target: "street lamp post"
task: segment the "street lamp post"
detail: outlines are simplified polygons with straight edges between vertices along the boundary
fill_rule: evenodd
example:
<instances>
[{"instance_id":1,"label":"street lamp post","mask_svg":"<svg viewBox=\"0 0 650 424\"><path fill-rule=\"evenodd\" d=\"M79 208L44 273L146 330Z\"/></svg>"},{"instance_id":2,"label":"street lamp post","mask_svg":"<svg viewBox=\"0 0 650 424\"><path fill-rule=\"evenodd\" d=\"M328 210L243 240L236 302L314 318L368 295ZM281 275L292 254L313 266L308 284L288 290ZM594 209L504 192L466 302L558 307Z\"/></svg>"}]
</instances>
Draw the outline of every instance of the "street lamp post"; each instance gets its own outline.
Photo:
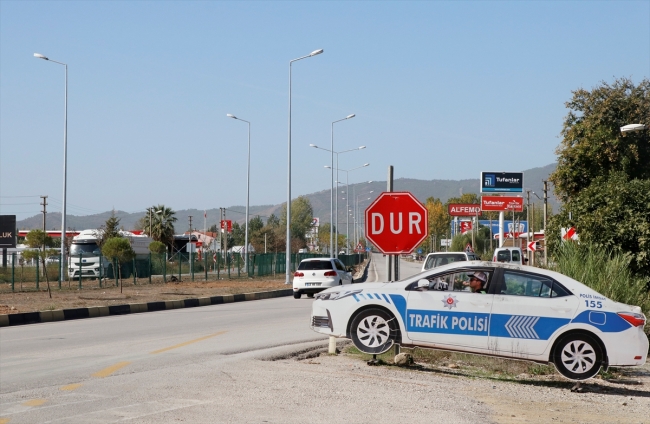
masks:
<instances>
[{"instance_id":1,"label":"street lamp post","mask_svg":"<svg viewBox=\"0 0 650 424\"><path fill-rule=\"evenodd\" d=\"M339 171L346 172L346 210L346 225L346 254L349 254L349 172L365 167L369 166L371 164L367 163L361 166L347 170L337 168L337 176ZM337 186L342 183L339 181L337 181ZM338 215L338 208L337 210L337 217Z\"/></svg>"},{"instance_id":2,"label":"street lamp post","mask_svg":"<svg viewBox=\"0 0 650 424\"><path fill-rule=\"evenodd\" d=\"M334 240L336 240L336 246L338 242L338 183L336 187L335 203L333 204L331 198L330 237L331 241L330 250L334 247ZM325 166L325 168L330 168L332 171L332 182L334 185L334 170L338 168L338 155L343 153L365 149L367 146L361 146L357 148L345 150L338 152L320 147L314 144L310 144L310 147L320 149L332 153L332 155L336 155L336 166ZM333 251L333 257L338 257L338 248L334 248L331 255ZM356 115L350 115L346 120ZM336 212L333 216L332 208ZM338 179L338 173L337 175L337 181Z\"/></svg>"},{"instance_id":3,"label":"street lamp post","mask_svg":"<svg viewBox=\"0 0 650 424\"><path fill-rule=\"evenodd\" d=\"M334 141L333 134L334 124L348 119L354 118L356 114L350 114L344 118L332 122L331 127L331 151L330 149L331 157L331 184L330 197L331 199L330 206L330 256L334 250L334 235L332 218L333 216L333 209L334 187ZM337 163L338 161L338 154L337 156Z\"/></svg>"},{"instance_id":4,"label":"street lamp post","mask_svg":"<svg viewBox=\"0 0 650 424\"><path fill-rule=\"evenodd\" d=\"M244 266L248 275L248 258L249 254L248 250L249 242L249 204L250 182L250 129L251 125L250 122L239 118L231 114L227 114L227 117L244 122L248 124L248 142L247 165L247 195L246 204L245 219L246 223L245 234L245 243L244 250L245 254L244 261Z\"/></svg>"},{"instance_id":5,"label":"street lamp post","mask_svg":"<svg viewBox=\"0 0 650 424\"><path fill-rule=\"evenodd\" d=\"M67 64L49 59L48 57L38 53L34 53L34 57L38 58L58 64L59 64L65 67L65 92L64 115L64 144L63 167L63 188L62 211L61 243L60 270L60 282L64 281L64 270L67 269L65 248L66 226L66 208L67 170L67 102L68 80L68 69Z\"/></svg>"},{"instance_id":6,"label":"street lamp post","mask_svg":"<svg viewBox=\"0 0 650 424\"><path fill-rule=\"evenodd\" d=\"M358 229L359 215L359 197L364 196L366 196L373 193L375 191L370 191L370 192L356 196L355 201L355 219L356 223L355 230L355 241L357 245L359 242L359 238L360 238ZM372 197L367 197L369 198L363 200L370 200L371 198Z\"/></svg>"},{"instance_id":7,"label":"street lamp post","mask_svg":"<svg viewBox=\"0 0 650 424\"><path fill-rule=\"evenodd\" d=\"M291 232L290 228L291 220L291 77L292 63L303 59L318 55L324 52L322 48L314 51L308 55L289 61L289 103L288 126L288 172L287 195L287 216L286 239L285 284L291 284Z\"/></svg>"}]
</instances>

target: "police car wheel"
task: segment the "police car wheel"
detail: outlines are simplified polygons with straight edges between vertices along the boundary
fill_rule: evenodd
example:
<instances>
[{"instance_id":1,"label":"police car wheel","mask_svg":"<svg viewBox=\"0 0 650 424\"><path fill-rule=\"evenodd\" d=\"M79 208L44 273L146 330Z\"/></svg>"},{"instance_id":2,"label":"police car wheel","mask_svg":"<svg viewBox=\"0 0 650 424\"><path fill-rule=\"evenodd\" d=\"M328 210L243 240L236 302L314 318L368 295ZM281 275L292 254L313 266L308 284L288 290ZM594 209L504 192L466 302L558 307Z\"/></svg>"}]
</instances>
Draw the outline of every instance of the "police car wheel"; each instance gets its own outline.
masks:
<instances>
[{"instance_id":1,"label":"police car wheel","mask_svg":"<svg viewBox=\"0 0 650 424\"><path fill-rule=\"evenodd\" d=\"M299 292L295 292L293 293L294 299L300 299L301 297L301 293Z\"/></svg>"},{"instance_id":2,"label":"police car wheel","mask_svg":"<svg viewBox=\"0 0 650 424\"><path fill-rule=\"evenodd\" d=\"M350 328L351 338L354 344L361 352L369 354L380 354L386 352L393 346L397 332L395 318L385 311L380 309L369 309L361 312L354 317Z\"/></svg>"},{"instance_id":3,"label":"police car wheel","mask_svg":"<svg viewBox=\"0 0 650 424\"><path fill-rule=\"evenodd\" d=\"M554 364L559 373L568 379L581 381L588 379L596 375L599 371L602 365L603 353L599 344L590 336L583 334L573 334L565 337L556 345L554 357Z\"/></svg>"}]
</instances>

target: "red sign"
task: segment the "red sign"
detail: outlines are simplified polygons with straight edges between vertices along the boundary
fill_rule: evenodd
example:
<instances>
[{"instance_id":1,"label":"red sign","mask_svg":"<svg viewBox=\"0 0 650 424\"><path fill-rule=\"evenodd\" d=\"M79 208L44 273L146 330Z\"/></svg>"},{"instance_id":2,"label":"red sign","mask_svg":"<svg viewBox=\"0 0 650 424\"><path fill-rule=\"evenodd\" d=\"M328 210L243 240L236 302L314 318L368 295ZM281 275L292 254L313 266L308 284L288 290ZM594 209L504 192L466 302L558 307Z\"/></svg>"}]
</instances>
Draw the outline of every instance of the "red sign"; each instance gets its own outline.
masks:
<instances>
[{"instance_id":1,"label":"red sign","mask_svg":"<svg viewBox=\"0 0 650 424\"><path fill-rule=\"evenodd\" d=\"M460 227L461 234L464 234L472 230L472 222L468 221L460 221L459 225Z\"/></svg>"},{"instance_id":2,"label":"red sign","mask_svg":"<svg viewBox=\"0 0 650 424\"><path fill-rule=\"evenodd\" d=\"M483 211L508 211L523 212L523 197L515 196L481 196L481 207Z\"/></svg>"},{"instance_id":3,"label":"red sign","mask_svg":"<svg viewBox=\"0 0 650 424\"><path fill-rule=\"evenodd\" d=\"M410 192L384 192L365 210L365 230L366 238L384 254L409 254L428 236L428 211Z\"/></svg>"},{"instance_id":4,"label":"red sign","mask_svg":"<svg viewBox=\"0 0 650 424\"><path fill-rule=\"evenodd\" d=\"M220 223L220 227L222 231L222 232L226 231L229 233L233 232L232 231L232 221L230 220L221 220Z\"/></svg>"},{"instance_id":5,"label":"red sign","mask_svg":"<svg viewBox=\"0 0 650 424\"><path fill-rule=\"evenodd\" d=\"M578 236L574 227L571 227L567 228L561 228L561 236L563 241L570 240L578 240Z\"/></svg>"},{"instance_id":6,"label":"red sign","mask_svg":"<svg viewBox=\"0 0 650 424\"><path fill-rule=\"evenodd\" d=\"M535 251L536 249L536 243L538 243L534 241L527 243L527 249L531 251Z\"/></svg>"},{"instance_id":7,"label":"red sign","mask_svg":"<svg viewBox=\"0 0 650 424\"><path fill-rule=\"evenodd\" d=\"M448 212L450 216L473 216L480 215L481 211L481 205L475 204L448 204Z\"/></svg>"}]
</instances>

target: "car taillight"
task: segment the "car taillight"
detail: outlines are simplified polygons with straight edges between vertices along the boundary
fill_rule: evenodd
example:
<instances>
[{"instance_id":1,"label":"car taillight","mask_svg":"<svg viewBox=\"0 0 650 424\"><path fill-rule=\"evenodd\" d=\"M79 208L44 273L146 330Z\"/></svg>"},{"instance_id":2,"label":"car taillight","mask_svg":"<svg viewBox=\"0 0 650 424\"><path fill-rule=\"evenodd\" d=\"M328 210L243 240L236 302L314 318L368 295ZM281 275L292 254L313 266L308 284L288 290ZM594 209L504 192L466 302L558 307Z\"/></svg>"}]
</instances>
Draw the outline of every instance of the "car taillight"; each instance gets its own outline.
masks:
<instances>
[{"instance_id":1,"label":"car taillight","mask_svg":"<svg viewBox=\"0 0 650 424\"><path fill-rule=\"evenodd\" d=\"M619 312L618 315L625 320L635 327L641 327L645 325L646 320L644 315L639 313L627 312Z\"/></svg>"},{"instance_id":2,"label":"car taillight","mask_svg":"<svg viewBox=\"0 0 650 424\"><path fill-rule=\"evenodd\" d=\"M305 275L301 272L295 272L294 277L302 277Z\"/></svg>"},{"instance_id":3,"label":"car taillight","mask_svg":"<svg viewBox=\"0 0 650 424\"><path fill-rule=\"evenodd\" d=\"M328 271L324 273L324 276L328 277L335 276L337 275L336 271Z\"/></svg>"}]
</instances>

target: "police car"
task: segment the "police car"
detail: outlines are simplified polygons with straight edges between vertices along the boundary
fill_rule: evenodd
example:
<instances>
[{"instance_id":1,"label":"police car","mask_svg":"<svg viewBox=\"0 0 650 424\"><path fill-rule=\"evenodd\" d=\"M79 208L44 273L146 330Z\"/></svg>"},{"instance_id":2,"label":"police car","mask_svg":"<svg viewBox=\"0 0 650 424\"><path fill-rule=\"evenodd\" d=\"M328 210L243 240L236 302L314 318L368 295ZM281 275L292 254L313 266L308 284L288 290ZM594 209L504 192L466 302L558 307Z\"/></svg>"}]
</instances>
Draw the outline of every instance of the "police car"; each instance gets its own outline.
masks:
<instances>
[{"instance_id":1,"label":"police car","mask_svg":"<svg viewBox=\"0 0 650 424\"><path fill-rule=\"evenodd\" d=\"M386 283L366 283L345 287L334 287L317 294L312 308L311 327L314 331L331 336L349 338L360 351L370 354L383 353L396 344L406 347L423 347L511 358L543 363L552 362L560 374L569 379L579 381L594 377L601 367L639 366L645 364L649 344L644 329L646 318L639 307L615 302L582 284L562 274L534 267L491 262L471 261L454 263L431 269L401 281Z\"/></svg>"}]
</instances>

